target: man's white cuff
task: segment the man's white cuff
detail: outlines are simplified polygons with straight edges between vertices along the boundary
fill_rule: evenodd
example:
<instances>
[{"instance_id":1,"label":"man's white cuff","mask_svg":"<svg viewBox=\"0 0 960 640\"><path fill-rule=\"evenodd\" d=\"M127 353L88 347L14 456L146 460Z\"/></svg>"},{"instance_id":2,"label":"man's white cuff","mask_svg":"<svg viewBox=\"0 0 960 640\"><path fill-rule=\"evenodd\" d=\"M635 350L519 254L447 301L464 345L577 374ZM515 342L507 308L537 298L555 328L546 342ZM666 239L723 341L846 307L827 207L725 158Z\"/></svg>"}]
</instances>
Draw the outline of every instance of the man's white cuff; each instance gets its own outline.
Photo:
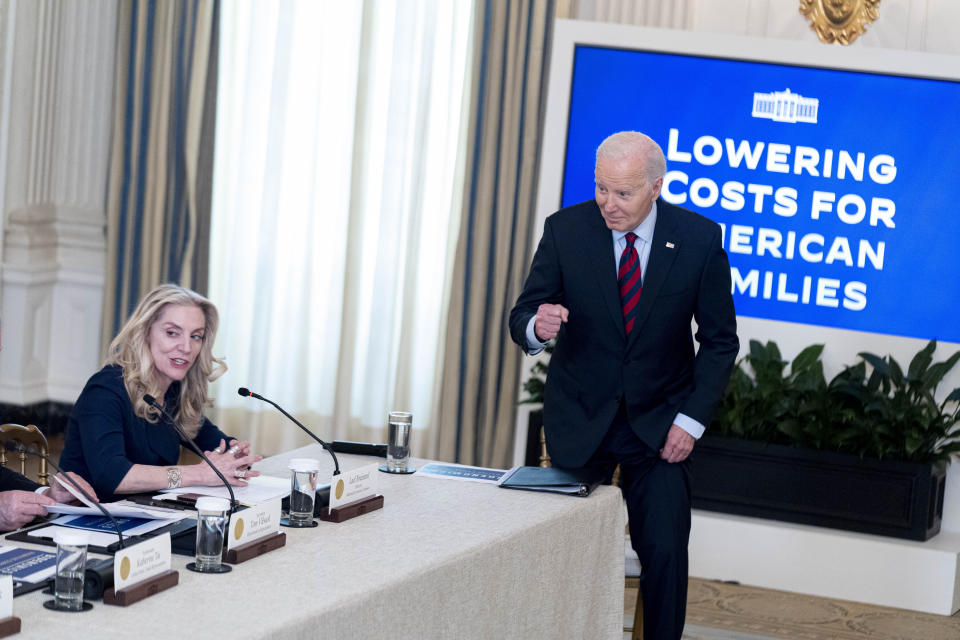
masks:
<instances>
[{"instance_id":1,"label":"man's white cuff","mask_svg":"<svg viewBox=\"0 0 960 640\"><path fill-rule=\"evenodd\" d=\"M536 313L529 320L526 330L526 337L528 349L528 355L534 355L543 350L547 343L543 342L540 342L535 333L535 327Z\"/></svg>"},{"instance_id":2,"label":"man's white cuff","mask_svg":"<svg viewBox=\"0 0 960 640\"><path fill-rule=\"evenodd\" d=\"M705 426L692 418L681 413L679 413L673 422L696 439L699 440L705 431Z\"/></svg>"}]
</instances>

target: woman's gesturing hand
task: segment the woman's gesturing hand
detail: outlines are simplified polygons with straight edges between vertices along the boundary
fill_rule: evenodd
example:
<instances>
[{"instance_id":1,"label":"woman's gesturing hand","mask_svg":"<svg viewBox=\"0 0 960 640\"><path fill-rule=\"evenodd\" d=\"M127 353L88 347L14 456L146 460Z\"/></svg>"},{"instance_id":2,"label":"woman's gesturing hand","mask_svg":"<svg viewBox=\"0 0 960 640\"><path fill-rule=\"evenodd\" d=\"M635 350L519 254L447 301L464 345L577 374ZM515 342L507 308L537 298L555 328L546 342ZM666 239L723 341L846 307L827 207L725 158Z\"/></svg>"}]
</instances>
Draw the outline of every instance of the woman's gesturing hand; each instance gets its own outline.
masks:
<instances>
[{"instance_id":1,"label":"woman's gesturing hand","mask_svg":"<svg viewBox=\"0 0 960 640\"><path fill-rule=\"evenodd\" d=\"M261 455L250 455L250 442L238 442L232 439L229 447L236 447L232 451L222 439L216 449L205 453L213 464L224 476L231 485L240 486L246 486L248 479L260 475L258 471L251 470L249 466L263 459ZM210 480L202 483L206 485L215 485L220 484L220 480L212 470L204 465Z\"/></svg>"}]
</instances>

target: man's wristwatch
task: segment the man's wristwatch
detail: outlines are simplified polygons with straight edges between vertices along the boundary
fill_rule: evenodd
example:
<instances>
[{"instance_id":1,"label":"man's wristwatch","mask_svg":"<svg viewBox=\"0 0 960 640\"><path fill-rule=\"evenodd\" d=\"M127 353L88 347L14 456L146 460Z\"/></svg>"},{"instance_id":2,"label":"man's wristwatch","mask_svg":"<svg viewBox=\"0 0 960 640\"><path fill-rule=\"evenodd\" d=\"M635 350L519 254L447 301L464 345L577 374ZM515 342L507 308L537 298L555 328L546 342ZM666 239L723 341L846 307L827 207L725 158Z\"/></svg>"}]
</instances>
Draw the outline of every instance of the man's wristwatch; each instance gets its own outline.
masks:
<instances>
[{"instance_id":1,"label":"man's wristwatch","mask_svg":"<svg viewBox=\"0 0 960 640\"><path fill-rule=\"evenodd\" d=\"M179 467L171 467L167 469L168 481L168 489L175 489L181 486L181 472Z\"/></svg>"}]
</instances>

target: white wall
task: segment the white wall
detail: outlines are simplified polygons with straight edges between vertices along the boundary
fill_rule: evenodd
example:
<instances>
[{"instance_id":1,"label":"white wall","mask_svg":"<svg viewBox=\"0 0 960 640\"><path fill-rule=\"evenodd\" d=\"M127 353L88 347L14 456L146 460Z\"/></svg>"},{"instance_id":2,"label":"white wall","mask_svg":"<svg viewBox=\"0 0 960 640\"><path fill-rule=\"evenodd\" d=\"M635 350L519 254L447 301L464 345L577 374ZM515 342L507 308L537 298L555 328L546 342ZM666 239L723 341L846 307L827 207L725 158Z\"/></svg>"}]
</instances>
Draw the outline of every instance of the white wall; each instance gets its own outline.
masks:
<instances>
[{"instance_id":1,"label":"white wall","mask_svg":"<svg viewBox=\"0 0 960 640\"><path fill-rule=\"evenodd\" d=\"M670 0L581 0L576 7L578 18L598 22L612 22L684 30L706 34L743 35L766 38L752 41L758 50L775 52L796 47L799 42L816 49L819 60L828 61L847 52L844 47L820 43L808 22L800 13L798 0L688 0L677 2ZM850 48L864 52L877 68L882 60L897 65L896 49L960 56L960 3L953 0L887 0L881 4L879 17ZM857 353L863 351L891 355L905 366L926 341L870 334L853 331L746 318L738 318L738 330L742 343L741 356L745 354L751 339L776 341L786 359L790 360L803 348L815 343L825 343L824 368L828 378L839 372L843 366L857 362ZM952 464L948 471L944 511L943 530L960 532L960 464ZM542 229L543 219L556 208L555 195L559 193L559 183L545 186L541 179L536 229ZM545 151L542 160L542 175L547 176L552 170L558 178L563 167L550 168L563 156L562 149ZM565 126L550 122L555 96L551 93L549 98L546 146L557 140L556 132L565 130ZM941 398L960 385L959 366L942 382L939 393ZM959 349L960 345L940 344L934 358L942 361ZM960 69L960 58L942 57L937 61L953 70ZM518 424L526 425L524 404L518 413ZM552 62L551 73L569 78L569 70L557 71ZM534 362L527 358L524 367L525 372ZM566 122L566 107L558 120Z\"/></svg>"},{"instance_id":2,"label":"white wall","mask_svg":"<svg viewBox=\"0 0 960 640\"><path fill-rule=\"evenodd\" d=\"M0 0L0 204L2 208L2 242L0 246L0 316L3 332L3 349L0 353L0 403L27 404L48 400L73 402L98 362L105 251L105 198L111 123L116 1Z\"/></svg>"}]
</instances>

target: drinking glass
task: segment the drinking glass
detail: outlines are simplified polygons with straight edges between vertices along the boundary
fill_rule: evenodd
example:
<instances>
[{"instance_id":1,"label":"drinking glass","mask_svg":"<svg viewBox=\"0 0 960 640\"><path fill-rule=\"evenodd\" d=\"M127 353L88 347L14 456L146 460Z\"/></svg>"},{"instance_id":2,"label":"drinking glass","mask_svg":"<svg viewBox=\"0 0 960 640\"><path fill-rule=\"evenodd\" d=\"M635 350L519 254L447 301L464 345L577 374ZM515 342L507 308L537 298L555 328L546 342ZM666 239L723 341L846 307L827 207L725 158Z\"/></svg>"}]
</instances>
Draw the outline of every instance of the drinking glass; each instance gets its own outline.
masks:
<instances>
[{"instance_id":1,"label":"drinking glass","mask_svg":"<svg viewBox=\"0 0 960 640\"><path fill-rule=\"evenodd\" d=\"M223 571L222 558L226 528L229 521L230 502L226 499L213 497L202 497L196 500L196 508L198 513L195 558L195 570L199 572L218 573Z\"/></svg>"},{"instance_id":2,"label":"drinking glass","mask_svg":"<svg viewBox=\"0 0 960 640\"><path fill-rule=\"evenodd\" d=\"M388 422L387 464L380 469L390 473L411 473L416 470L409 466L410 440L412 425L412 413L395 411L389 413Z\"/></svg>"},{"instance_id":3,"label":"drinking glass","mask_svg":"<svg viewBox=\"0 0 960 640\"><path fill-rule=\"evenodd\" d=\"M291 471L291 491L289 501L289 526L294 527L313 526L314 503L319 474L319 460L307 458L295 458L290 460L288 466Z\"/></svg>"},{"instance_id":4,"label":"drinking glass","mask_svg":"<svg viewBox=\"0 0 960 640\"><path fill-rule=\"evenodd\" d=\"M88 538L84 531L74 530L59 532L56 537L57 549L57 561L54 592L54 605L57 609L73 611L79 611L83 609L83 596Z\"/></svg>"}]
</instances>

